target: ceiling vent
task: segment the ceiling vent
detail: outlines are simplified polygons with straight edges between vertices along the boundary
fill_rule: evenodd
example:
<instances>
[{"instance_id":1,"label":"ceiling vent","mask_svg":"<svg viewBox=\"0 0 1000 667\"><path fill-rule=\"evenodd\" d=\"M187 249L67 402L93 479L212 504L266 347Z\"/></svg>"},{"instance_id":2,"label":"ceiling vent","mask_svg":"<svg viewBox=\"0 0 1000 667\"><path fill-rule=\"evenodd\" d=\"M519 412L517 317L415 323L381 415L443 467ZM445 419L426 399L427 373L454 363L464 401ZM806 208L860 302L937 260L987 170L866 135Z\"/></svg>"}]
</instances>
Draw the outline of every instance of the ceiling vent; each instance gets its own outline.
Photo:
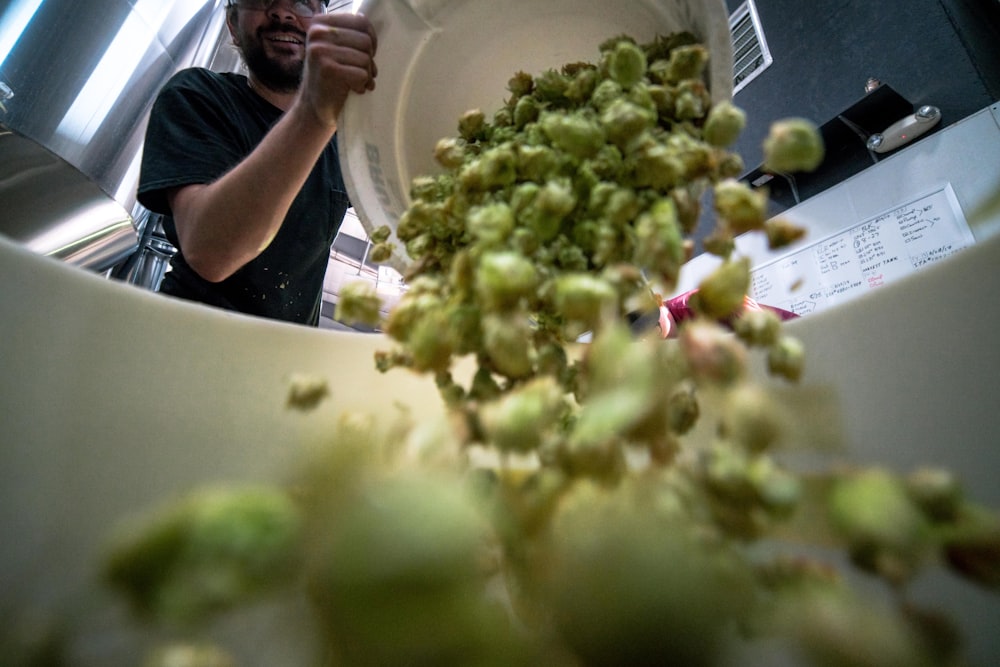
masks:
<instances>
[{"instance_id":1,"label":"ceiling vent","mask_svg":"<svg viewBox=\"0 0 1000 667\"><path fill-rule=\"evenodd\" d=\"M773 62L765 39L756 7L753 0L747 0L730 15L729 20L734 52L734 94L738 92L763 71Z\"/></svg>"}]
</instances>

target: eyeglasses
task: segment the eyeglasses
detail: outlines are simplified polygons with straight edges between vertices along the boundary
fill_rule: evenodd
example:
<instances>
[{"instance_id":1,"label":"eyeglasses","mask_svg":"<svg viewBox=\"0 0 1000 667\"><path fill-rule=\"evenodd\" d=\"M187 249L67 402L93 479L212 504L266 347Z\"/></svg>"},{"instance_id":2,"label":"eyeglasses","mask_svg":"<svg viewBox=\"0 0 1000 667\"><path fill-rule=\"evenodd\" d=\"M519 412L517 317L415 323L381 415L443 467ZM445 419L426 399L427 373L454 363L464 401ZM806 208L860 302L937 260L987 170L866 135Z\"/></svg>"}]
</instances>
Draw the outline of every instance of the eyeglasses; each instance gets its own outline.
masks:
<instances>
[{"instance_id":1,"label":"eyeglasses","mask_svg":"<svg viewBox=\"0 0 1000 667\"><path fill-rule=\"evenodd\" d=\"M326 14L326 2L323 0L291 0L291 8L293 13L302 18L310 18L318 14ZM231 0L231 6L237 7L248 10L259 11L269 11L274 4L281 0Z\"/></svg>"}]
</instances>

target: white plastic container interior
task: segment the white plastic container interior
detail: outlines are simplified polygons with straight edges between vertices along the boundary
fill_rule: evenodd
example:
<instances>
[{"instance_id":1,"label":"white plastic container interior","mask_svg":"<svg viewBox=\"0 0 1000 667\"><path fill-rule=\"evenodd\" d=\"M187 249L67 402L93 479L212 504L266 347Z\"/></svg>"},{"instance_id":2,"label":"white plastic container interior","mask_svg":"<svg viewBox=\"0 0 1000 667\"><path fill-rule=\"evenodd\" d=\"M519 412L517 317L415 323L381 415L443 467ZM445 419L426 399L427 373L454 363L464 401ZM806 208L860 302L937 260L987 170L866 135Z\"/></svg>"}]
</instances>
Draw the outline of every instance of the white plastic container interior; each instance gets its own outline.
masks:
<instances>
[{"instance_id":1,"label":"white plastic container interior","mask_svg":"<svg viewBox=\"0 0 1000 667\"><path fill-rule=\"evenodd\" d=\"M0 237L0 344L3 350L0 390L0 585L6 611L46 614L102 594L94 578L102 541L116 520L210 480L282 480L304 447L322 440L345 411L388 416L401 408L426 417L442 413L432 380L398 370L383 375L374 370L373 352L390 347L383 336L325 331L231 314L139 290L36 255ZM786 330L804 340L808 360L802 390L834 391L851 461L908 470L922 464L944 465L959 473L973 498L1000 507L1000 485L996 483L1000 441L1000 347L994 342L1000 326L996 271L1000 258L1000 237L993 237L919 274L839 307L788 324ZM986 665L1000 653L1000 600L944 573L917 582L915 597L959 618L975 664ZM116 619L105 614L92 619L90 644L75 664L107 666L135 647L116 635ZM286 406L290 377L301 372L329 380L332 395L311 412L294 411ZM289 648L272 634L281 622L251 632L229 628L243 638L247 665L283 664L274 652Z\"/></svg>"},{"instance_id":2,"label":"white plastic container interior","mask_svg":"<svg viewBox=\"0 0 1000 667\"><path fill-rule=\"evenodd\" d=\"M507 83L518 70L534 75L572 62L597 60L597 45L614 36L627 34L642 42L681 31L693 32L712 53L706 80L716 101L732 97L732 42L724 0L632 0L617 3L600 0L510 0L487 2L460 0L368 0L357 10L370 18L378 33L378 77L375 92L349 98L338 130L340 158L346 163L345 181L352 203L368 233L385 224L394 231L399 217L410 205L409 191L412 178L440 171L433 159L433 149L439 138L457 135L458 116L469 109L480 108L489 116L508 98ZM409 260L400 243L389 265L402 271Z\"/></svg>"}]
</instances>

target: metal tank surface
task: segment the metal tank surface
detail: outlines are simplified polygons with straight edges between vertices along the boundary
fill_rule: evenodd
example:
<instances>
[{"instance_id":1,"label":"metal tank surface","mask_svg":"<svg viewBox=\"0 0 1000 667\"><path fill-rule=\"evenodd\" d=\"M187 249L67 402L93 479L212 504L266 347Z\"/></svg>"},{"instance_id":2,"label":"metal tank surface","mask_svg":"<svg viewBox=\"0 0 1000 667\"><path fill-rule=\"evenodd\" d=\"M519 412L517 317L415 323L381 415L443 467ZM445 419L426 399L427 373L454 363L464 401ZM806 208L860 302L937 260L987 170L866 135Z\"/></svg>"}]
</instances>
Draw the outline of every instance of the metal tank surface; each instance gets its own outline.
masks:
<instances>
[{"instance_id":1,"label":"metal tank surface","mask_svg":"<svg viewBox=\"0 0 1000 667\"><path fill-rule=\"evenodd\" d=\"M135 198L142 144L149 111L159 89L176 70L193 65L210 66L228 47L221 0L0 0L0 233L38 253L97 271L105 271L133 253L139 245L142 211Z\"/></svg>"}]
</instances>

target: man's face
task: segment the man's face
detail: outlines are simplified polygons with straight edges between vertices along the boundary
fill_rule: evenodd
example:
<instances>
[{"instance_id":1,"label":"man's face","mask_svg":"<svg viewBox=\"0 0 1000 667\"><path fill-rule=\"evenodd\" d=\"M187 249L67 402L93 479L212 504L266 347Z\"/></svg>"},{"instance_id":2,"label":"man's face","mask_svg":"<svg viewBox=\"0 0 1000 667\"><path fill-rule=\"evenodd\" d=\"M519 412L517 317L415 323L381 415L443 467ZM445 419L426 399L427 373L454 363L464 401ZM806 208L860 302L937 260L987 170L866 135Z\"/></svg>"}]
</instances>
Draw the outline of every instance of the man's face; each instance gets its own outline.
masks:
<instances>
[{"instance_id":1,"label":"man's face","mask_svg":"<svg viewBox=\"0 0 1000 667\"><path fill-rule=\"evenodd\" d=\"M262 84L278 92L294 92L301 82L304 63L307 19L302 19L289 10L285 2L277 2L267 11L236 9L229 23L234 42L239 49L248 68Z\"/></svg>"}]
</instances>

